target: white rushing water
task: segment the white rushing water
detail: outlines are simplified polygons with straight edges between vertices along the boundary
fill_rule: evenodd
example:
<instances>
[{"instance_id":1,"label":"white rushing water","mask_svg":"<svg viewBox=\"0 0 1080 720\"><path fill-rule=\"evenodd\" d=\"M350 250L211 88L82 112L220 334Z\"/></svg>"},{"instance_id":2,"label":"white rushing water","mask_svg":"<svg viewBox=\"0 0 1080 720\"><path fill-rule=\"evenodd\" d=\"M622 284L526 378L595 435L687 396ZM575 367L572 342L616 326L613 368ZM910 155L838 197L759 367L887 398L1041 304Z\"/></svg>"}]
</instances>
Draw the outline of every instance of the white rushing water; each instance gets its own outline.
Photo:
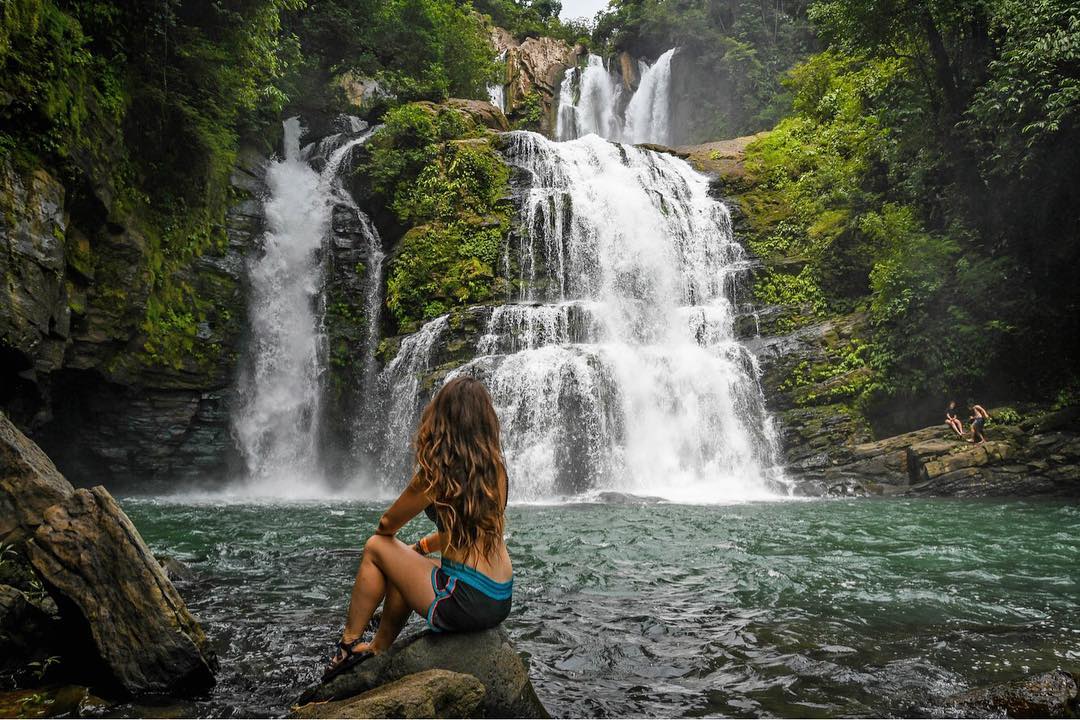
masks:
<instances>
[{"instance_id":1,"label":"white rushing water","mask_svg":"<svg viewBox=\"0 0 1080 720\"><path fill-rule=\"evenodd\" d=\"M505 83L501 82L488 85L487 89L490 103L504 112L506 112L505 90ZM497 61L501 72L505 75L505 63L507 52L505 49L498 54Z\"/></svg>"},{"instance_id":2,"label":"white rushing water","mask_svg":"<svg viewBox=\"0 0 1080 720\"><path fill-rule=\"evenodd\" d=\"M560 86L556 119L556 139L570 140L594 134L606 139L630 143L648 143L669 144L672 140L670 130L670 106L671 62L676 50L667 50L652 66L639 62L639 85L628 99L621 77L599 57L591 54L587 56L585 67L568 70Z\"/></svg>"},{"instance_id":3,"label":"white rushing water","mask_svg":"<svg viewBox=\"0 0 1080 720\"><path fill-rule=\"evenodd\" d=\"M505 305L494 308L477 346L478 357L458 370L486 381L504 426L504 448L510 468L513 500L528 501L607 490L658 496L677 501L712 502L771 497L783 486L775 466L776 438L757 382L754 358L734 337L734 283L746 268L742 248L734 241L726 207L708 196L708 180L677 158L608 142L593 136L559 144L532 133L511 133L507 157L532 179L522 198L521 236L517 245L507 248L506 268L517 268L521 290ZM445 318L438 319L413 336L427 358L434 337L446 331Z\"/></svg>"},{"instance_id":4,"label":"white rushing water","mask_svg":"<svg viewBox=\"0 0 1080 720\"><path fill-rule=\"evenodd\" d=\"M300 150L303 129L297 117L284 121L284 157L270 164L265 177L269 193L263 204L267 227L260 254L249 263L250 292L249 309L250 327L249 366L241 386L242 403L233 417L234 432L247 467L246 490L252 494L281 497L317 494L324 485L319 457L321 385L325 356L322 326L323 250L335 204L355 209L368 231L369 255L375 266L369 270L375 298L366 298L366 310L377 320L382 251L377 232L341 186L338 176L351 151L369 137L363 126L351 121L346 131ZM315 172L308 160L324 161L321 172ZM373 356L376 336L368 338L368 352Z\"/></svg>"}]
</instances>

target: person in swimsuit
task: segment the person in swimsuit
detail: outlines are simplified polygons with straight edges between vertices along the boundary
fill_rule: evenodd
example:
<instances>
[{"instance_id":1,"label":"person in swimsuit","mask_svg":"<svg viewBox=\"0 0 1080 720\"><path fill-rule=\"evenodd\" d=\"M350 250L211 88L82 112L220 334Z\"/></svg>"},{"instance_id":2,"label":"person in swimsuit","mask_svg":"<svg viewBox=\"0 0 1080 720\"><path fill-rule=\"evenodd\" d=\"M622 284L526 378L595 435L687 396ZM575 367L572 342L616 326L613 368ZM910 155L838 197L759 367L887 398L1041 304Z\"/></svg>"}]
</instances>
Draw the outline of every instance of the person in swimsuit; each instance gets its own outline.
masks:
<instances>
[{"instance_id":1,"label":"person in swimsuit","mask_svg":"<svg viewBox=\"0 0 1080 720\"><path fill-rule=\"evenodd\" d=\"M434 632L469 632L495 627L509 615L512 601L513 567L503 539L508 482L500 441L499 422L486 388L474 378L461 377L450 380L424 409L415 441L416 458L414 475L408 485L381 518L374 534L367 540L353 588L343 636L324 675L325 680L390 647L414 610ZM438 530L410 547L394 536L408 521L423 511L436 520ZM369 644L361 636L381 602L383 610L376 634ZM441 553L441 562L428 557L427 553Z\"/></svg>"},{"instance_id":2,"label":"person in swimsuit","mask_svg":"<svg viewBox=\"0 0 1080 720\"><path fill-rule=\"evenodd\" d=\"M985 423L990 417L987 411L982 406L975 404L971 404L971 430L972 436L969 442L974 443L981 443L986 441L984 431Z\"/></svg>"},{"instance_id":3,"label":"person in swimsuit","mask_svg":"<svg viewBox=\"0 0 1080 720\"><path fill-rule=\"evenodd\" d=\"M960 437L964 437L963 425L957 413L956 404L955 400L949 402L945 413L947 425Z\"/></svg>"}]
</instances>

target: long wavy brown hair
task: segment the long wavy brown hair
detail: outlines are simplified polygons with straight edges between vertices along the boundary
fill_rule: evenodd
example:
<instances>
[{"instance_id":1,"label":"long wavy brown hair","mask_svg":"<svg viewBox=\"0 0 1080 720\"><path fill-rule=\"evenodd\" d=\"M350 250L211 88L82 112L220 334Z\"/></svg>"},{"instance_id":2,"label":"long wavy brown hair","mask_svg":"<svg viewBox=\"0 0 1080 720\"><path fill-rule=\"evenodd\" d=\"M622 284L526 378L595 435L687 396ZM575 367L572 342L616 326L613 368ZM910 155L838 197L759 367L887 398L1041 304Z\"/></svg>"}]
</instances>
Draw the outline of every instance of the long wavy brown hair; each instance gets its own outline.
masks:
<instances>
[{"instance_id":1,"label":"long wavy brown hair","mask_svg":"<svg viewBox=\"0 0 1080 720\"><path fill-rule=\"evenodd\" d=\"M448 541L443 551L458 551L466 557L490 558L503 538L505 499L500 487L505 487L506 473L500 441L500 425L489 394L482 383L472 377L457 377L446 383L424 410L416 437L416 475L427 495L432 498Z\"/></svg>"}]
</instances>

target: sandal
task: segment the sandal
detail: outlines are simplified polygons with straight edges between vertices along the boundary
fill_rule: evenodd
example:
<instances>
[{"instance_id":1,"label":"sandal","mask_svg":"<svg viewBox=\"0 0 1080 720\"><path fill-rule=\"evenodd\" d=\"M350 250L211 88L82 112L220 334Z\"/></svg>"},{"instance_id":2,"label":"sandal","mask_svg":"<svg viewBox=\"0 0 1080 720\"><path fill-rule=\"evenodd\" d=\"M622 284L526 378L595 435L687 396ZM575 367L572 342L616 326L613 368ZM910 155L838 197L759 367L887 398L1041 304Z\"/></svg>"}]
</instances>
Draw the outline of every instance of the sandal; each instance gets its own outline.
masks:
<instances>
[{"instance_id":1,"label":"sandal","mask_svg":"<svg viewBox=\"0 0 1080 720\"><path fill-rule=\"evenodd\" d=\"M373 652L366 650L359 652L355 652L355 647L362 642L363 635L350 642L341 641L337 642L337 651L324 671L321 681L325 682L369 658L374 656Z\"/></svg>"}]
</instances>

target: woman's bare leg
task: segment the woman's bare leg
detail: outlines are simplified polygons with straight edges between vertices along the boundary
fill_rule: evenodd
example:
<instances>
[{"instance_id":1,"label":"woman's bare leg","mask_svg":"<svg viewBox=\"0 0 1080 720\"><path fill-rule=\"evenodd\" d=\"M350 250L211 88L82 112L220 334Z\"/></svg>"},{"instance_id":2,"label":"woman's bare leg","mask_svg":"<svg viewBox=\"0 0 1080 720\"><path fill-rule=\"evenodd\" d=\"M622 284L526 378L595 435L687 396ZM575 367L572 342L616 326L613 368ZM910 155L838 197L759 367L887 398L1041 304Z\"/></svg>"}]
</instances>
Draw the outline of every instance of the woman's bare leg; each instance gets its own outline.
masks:
<instances>
[{"instance_id":1,"label":"woman's bare leg","mask_svg":"<svg viewBox=\"0 0 1080 720\"><path fill-rule=\"evenodd\" d=\"M420 555L396 538L374 535L367 541L353 590L343 640L350 642L360 637L384 596L388 601L380 625L380 634L386 635L381 629L389 622L388 632L395 624L403 624L409 609L424 613L435 597L430 578L434 561ZM378 643L378 652L387 648ZM357 645L357 651L362 651L365 647ZM400 602L395 598L390 602L394 595L400 596ZM394 615L399 616L396 623Z\"/></svg>"},{"instance_id":2,"label":"woman's bare leg","mask_svg":"<svg viewBox=\"0 0 1080 720\"><path fill-rule=\"evenodd\" d=\"M383 611L378 630L371 644L370 648L373 652L380 653L389 648L400 633L412 611L401 592L391 583L388 587L383 605Z\"/></svg>"}]
</instances>

